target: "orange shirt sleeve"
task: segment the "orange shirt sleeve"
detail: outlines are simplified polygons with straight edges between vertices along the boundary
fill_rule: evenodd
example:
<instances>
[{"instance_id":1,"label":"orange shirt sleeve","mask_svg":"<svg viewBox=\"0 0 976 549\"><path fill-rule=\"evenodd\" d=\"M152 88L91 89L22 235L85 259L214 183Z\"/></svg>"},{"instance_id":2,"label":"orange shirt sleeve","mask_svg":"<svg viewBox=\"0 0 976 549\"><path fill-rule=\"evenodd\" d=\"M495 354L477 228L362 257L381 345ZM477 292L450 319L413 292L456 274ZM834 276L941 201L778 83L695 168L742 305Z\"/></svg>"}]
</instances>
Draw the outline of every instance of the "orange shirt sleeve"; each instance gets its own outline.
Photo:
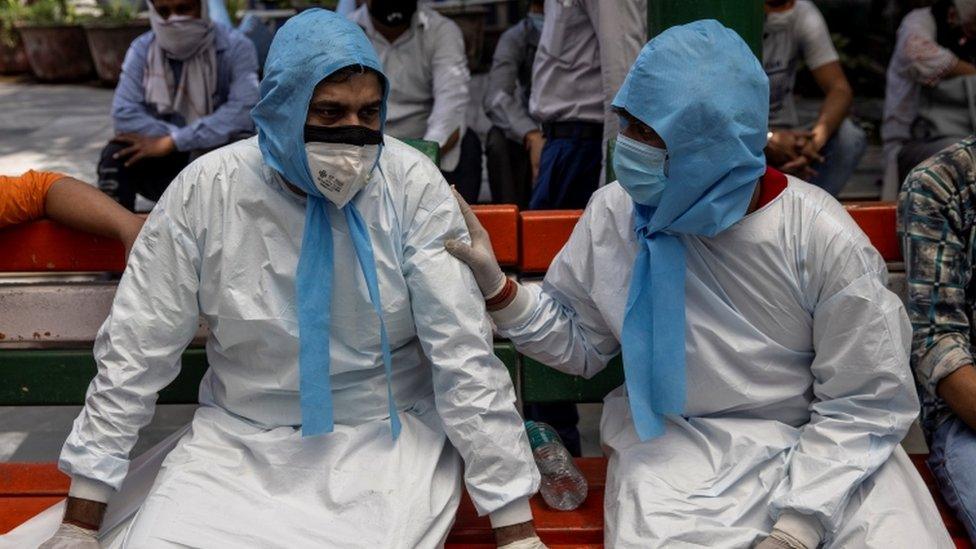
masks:
<instances>
[{"instance_id":1,"label":"orange shirt sleeve","mask_svg":"<svg viewBox=\"0 0 976 549\"><path fill-rule=\"evenodd\" d=\"M54 172L40 172L31 170L20 176L0 176L0 227L21 223L43 217L45 213L45 201L48 191L54 182L67 176Z\"/></svg>"}]
</instances>

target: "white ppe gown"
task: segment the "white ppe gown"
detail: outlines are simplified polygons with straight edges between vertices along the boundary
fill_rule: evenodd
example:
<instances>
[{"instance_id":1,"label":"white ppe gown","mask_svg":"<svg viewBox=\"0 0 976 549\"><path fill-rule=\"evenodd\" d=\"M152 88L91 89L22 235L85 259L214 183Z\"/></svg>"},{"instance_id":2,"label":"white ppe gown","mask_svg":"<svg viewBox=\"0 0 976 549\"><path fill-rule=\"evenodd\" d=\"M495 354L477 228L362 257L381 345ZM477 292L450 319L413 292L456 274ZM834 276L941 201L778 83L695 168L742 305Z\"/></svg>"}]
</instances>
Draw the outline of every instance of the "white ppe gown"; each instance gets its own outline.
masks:
<instances>
[{"instance_id":1,"label":"white ppe gown","mask_svg":"<svg viewBox=\"0 0 976 549\"><path fill-rule=\"evenodd\" d=\"M885 288L886 265L842 206L822 190L791 177L787 189L776 199L713 238L682 236L686 251L686 343L687 405L683 417L668 417L665 435L642 443L636 435L624 386L607 395L601 425L601 438L609 459L605 506L607 547L746 548L766 536L783 510L814 517L825 527L824 547L937 548L952 546L926 487L899 445L920 408L907 361L911 330L899 298ZM529 308L498 327L519 351L567 373L592 377L617 354L637 244L633 229L633 201L616 182L597 192L540 286L531 287Z\"/></svg>"},{"instance_id":2,"label":"white ppe gown","mask_svg":"<svg viewBox=\"0 0 976 549\"><path fill-rule=\"evenodd\" d=\"M305 221L305 205L263 161L255 138L220 149L191 164L166 191L141 232L117 291L112 310L94 344L99 370L62 452L60 467L67 473L119 487L126 476L129 452L139 431L152 417L156 393L178 375L180 354L196 332L199 315L210 325L207 354L210 367L200 387L200 406L188 430L165 459L145 502L113 545L132 547L434 547L444 542L460 499L463 458L466 487L479 513L529 512L527 500L539 483L507 370L493 354L491 329L479 291L468 269L444 250L445 238L468 238L460 212L437 167L414 149L388 136L377 168L354 201L369 229L393 360L393 388L403 427L397 442L392 441L378 324L342 213L328 205L335 249L331 337L331 374L336 426L332 434L301 438L295 274Z\"/></svg>"}]
</instances>

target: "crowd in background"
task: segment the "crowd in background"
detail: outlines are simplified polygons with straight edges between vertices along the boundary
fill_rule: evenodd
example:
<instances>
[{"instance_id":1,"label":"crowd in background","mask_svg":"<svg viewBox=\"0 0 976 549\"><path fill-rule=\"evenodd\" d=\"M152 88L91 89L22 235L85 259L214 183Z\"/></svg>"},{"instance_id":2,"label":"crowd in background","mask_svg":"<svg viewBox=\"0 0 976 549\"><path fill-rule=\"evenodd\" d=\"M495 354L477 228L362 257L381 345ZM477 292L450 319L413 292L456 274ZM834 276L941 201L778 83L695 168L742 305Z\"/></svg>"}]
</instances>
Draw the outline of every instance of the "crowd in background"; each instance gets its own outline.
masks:
<instances>
[{"instance_id":1,"label":"crowd in background","mask_svg":"<svg viewBox=\"0 0 976 549\"><path fill-rule=\"evenodd\" d=\"M646 1L530 0L524 17L499 37L480 101L473 105L469 64L461 28L425 2L342 1L338 9L366 33L388 78L384 132L394 138L435 142L440 172L468 202L513 203L524 209L584 209L598 188L613 181L611 162L616 138L629 122L611 104L647 38ZM964 465L976 463L976 384L969 336L974 304L970 286L976 222L976 142L970 137L976 126L976 50L976 0L939 0L909 12L899 25L887 72L880 136L884 144L882 199L894 200L901 191L899 216L909 282L909 311L915 330L912 360L923 397L923 424L932 450L931 465L947 496L976 538L976 468ZM153 31L132 42L112 104L116 136L105 147L98 164L98 188L129 210L135 209L137 194L155 202L183 169L201 155L256 133L251 111L261 96L260 61L268 57L268 27L246 22L238 29L212 21L211 4L197 0L156 0L147 4ZM855 94L821 10L810 0L766 0L761 62L769 82L769 130L764 153L769 166L839 195L856 169L870 139L851 116ZM579 455L576 411L569 404L526 409L526 416L542 418L556 426L570 450ZM802 119L794 97L800 71L807 70L823 98L813 120ZM471 109L481 109L491 124L482 135L469 126ZM56 178L31 175L28 184L52 189ZM314 107L328 120L329 104Z\"/></svg>"}]
</instances>

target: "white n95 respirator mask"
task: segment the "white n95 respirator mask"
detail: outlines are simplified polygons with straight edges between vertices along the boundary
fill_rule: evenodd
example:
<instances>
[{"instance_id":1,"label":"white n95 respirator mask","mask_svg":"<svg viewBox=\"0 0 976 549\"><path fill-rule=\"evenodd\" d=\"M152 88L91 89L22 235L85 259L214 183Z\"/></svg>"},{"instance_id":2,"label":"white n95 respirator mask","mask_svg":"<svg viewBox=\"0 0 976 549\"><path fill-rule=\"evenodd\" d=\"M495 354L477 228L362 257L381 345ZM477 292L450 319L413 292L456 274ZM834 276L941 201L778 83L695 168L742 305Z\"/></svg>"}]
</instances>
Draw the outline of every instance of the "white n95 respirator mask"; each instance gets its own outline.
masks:
<instances>
[{"instance_id":1,"label":"white n95 respirator mask","mask_svg":"<svg viewBox=\"0 0 976 549\"><path fill-rule=\"evenodd\" d=\"M383 137L381 132L360 126L328 127L306 126L304 132L305 147L310 174L315 186L324 197L340 208L349 203L366 184L377 161Z\"/></svg>"}]
</instances>

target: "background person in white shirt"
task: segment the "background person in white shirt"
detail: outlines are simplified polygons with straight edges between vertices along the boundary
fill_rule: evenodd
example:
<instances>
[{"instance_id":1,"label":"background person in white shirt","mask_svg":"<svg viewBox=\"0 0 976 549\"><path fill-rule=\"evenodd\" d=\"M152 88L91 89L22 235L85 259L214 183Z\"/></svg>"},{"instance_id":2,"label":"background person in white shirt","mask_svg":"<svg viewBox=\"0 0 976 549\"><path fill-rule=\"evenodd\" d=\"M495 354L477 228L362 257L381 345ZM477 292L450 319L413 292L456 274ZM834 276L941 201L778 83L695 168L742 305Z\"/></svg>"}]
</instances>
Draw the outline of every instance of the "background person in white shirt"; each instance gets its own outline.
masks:
<instances>
[{"instance_id":1,"label":"background person in white shirt","mask_svg":"<svg viewBox=\"0 0 976 549\"><path fill-rule=\"evenodd\" d=\"M892 173L886 174L886 186L882 198L886 200L895 200L898 189L908 172L919 163L971 133L973 128L969 106L963 101L956 110L944 102L942 115L950 115L954 109L962 116L969 119L959 135L936 133L920 128L918 122L922 101L932 101L922 97L958 77L976 75L976 41L971 41L976 34L976 0L940 0L930 7L915 9L905 16L898 29L895 50L889 63L887 72L883 123L881 130L886 164Z\"/></svg>"},{"instance_id":2,"label":"background person in white shirt","mask_svg":"<svg viewBox=\"0 0 976 549\"><path fill-rule=\"evenodd\" d=\"M426 7L418 7L418 0L369 0L349 16L364 30L376 51L391 83L386 130L392 136L403 139L423 139L439 143L441 155L440 167L446 179L468 199L476 201L481 181L481 145L475 133L466 131L465 115L469 99L469 72L462 33L456 23Z\"/></svg>"},{"instance_id":3,"label":"background person in white shirt","mask_svg":"<svg viewBox=\"0 0 976 549\"><path fill-rule=\"evenodd\" d=\"M765 0L766 17L763 34L763 65L770 82L770 122L771 136L765 152L770 165L780 170L803 178L836 196L843 188L858 164L867 144L864 131L847 118L853 100L853 92L845 76L822 14L810 0ZM801 60L811 72L816 82L824 94L824 99L817 117L812 126L801 125L793 97L797 71Z\"/></svg>"}]
</instances>

